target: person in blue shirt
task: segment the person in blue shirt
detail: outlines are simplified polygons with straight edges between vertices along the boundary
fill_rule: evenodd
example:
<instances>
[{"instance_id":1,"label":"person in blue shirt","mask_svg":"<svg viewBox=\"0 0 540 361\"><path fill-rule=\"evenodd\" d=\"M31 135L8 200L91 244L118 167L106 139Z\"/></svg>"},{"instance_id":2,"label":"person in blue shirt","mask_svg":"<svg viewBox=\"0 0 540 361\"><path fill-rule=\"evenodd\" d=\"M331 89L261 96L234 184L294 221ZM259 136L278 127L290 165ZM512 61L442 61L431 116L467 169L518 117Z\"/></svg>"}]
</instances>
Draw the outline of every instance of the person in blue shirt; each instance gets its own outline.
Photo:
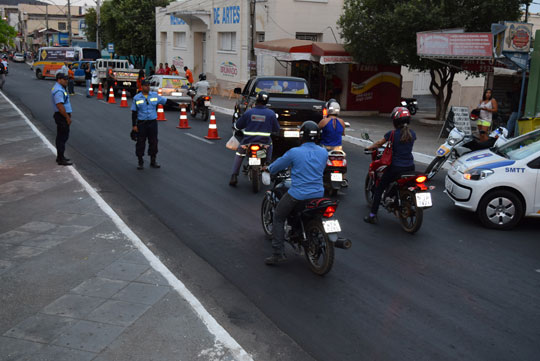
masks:
<instances>
[{"instance_id":1,"label":"person in blue shirt","mask_svg":"<svg viewBox=\"0 0 540 361\"><path fill-rule=\"evenodd\" d=\"M379 183L374 192L374 196L370 214L364 217L365 222L373 224L377 223L377 214L383 192L392 182L399 178L401 174L415 170L414 159L412 152L414 143L416 139L416 135L414 131L410 130L408 126L411 120L410 114L407 108L403 107L396 107L392 112L391 117L395 130L387 132L382 139L374 143L365 149L372 150L376 150L391 139L392 132L394 132L392 143L392 163L384 172Z\"/></svg>"},{"instance_id":2,"label":"person in blue shirt","mask_svg":"<svg viewBox=\"0 0 540 361\"><path fill-rule=\"evenodd\" d=\"M138 165L137 169L141 170L144 169L144 162L143 158L146 146L146 141L148 138L148 154L151 158L151 162L150 166L153 168L160 168L160 165L156 162L156 158L158 151L158 137L157 114L156 108L160 104L170 106L179 106L179 104L164 97L160 96L154 92L150 92L150 83L146 80L142 80L141 85L142 91L133 97L131 108L132 112L132 130L137 133L136 152L138 159Z\"/></svg>"},{"instance_id":3,"label":"person in blue shirt","mask_svg":"<svg viewBox=\"0 0 540 361\"><path fill-rule=\"evenodd\" d=\"M264 260L267 265L275 265L282 262L286 259L284 253L284 223L288 216L299 202L309 199L323 197L324 193L323 180L323 174L328 157L328 152L323 148L315 143L319 140L319 127L314 121L307 121L302 124L300 131L300 136L303 143L301 146L290 149L281 157L276 160L268 167L268 171L272 174L291 167L291 186L287 193L281 198L275 210L273 222L273 238L272 242L273 254Z\"/></svg>"},{"instance_id":4,"label":"person in blue shirt","mask_svg":"<svg viewBox=\"0 0 540 361\"><path fill-rule=\"evenodd\" d=\"M54 111L53 117L57 126L56 144L57 152L57 156L56 161L58 165L62 165L64 166L71 165L70 159L65 157L65 145L69 137L70 127L72 121L71 117L72 111L69 94L67 93L66 88L68 84L68 76L61 72L56 73L56 82L51 91L52 106Z\"/></svg>"},{"instance_id":5,"label":"person in blue shirt","mask_svg":"<svg viewBox=\"0 0 540 361\"><path fill-rule=\"evenodd\" d=\"M239 171L247 150L247 145L251 143L267 144L269 146L267 150L267 161L270 162L272 158L272 146L271 133L279 133L280 127L277 118L276 113L266 107L270 95L266 91L261 91L257 94L255 107L245 112L242 116L236 123L236 128L243 130L244 136L239 147L238 147L232 169L232 173L229 186L237 186L237 178Z\"/></svg>"},{"instance_id":6,"label":"person in blue shirt","mask_svg":"<svg viewBox=\"0 0 540 361\"><path fill-rule=\"evenodd\" d=\"M319 122L319 127L321 130L321 139L320 144L324 146L328 150L342 150L342 138L345 133L345 124L343 120L337 117L340 111L340 105L336 100L332 99L327 102L326 107L329 115L325 117Z\"/></svg>"}]
</instances>

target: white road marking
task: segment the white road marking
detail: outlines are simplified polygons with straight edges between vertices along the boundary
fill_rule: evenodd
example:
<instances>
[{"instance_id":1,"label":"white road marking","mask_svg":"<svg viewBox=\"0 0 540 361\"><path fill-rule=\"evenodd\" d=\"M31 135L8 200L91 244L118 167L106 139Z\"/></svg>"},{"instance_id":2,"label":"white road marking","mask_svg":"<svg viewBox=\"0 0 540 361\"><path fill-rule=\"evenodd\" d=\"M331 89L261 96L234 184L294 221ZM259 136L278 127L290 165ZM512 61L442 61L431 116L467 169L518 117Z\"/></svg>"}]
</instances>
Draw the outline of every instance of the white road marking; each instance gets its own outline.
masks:
<instances>
[{"instance_id":1,"label":"white road marking","mask_svg":"<svg viewBox=\"0 0 540 361\"><path fill-rule=\"evenodd\" d=\"M214 143L206 139L195 135L190 133L184 133L187 135L199 140L210 144L214 144Z\"/></svg>"},{"instance_id":2,"label":"white road marking","mask_svg":"<svg viewBox=\"0 0 540 361\"><path fill-rule=\"evenodd\" d=\"M253 361L252 357L239 345L236 341L208 312L201 303L187 288L147 247L143 242L124 222L118 215L105 201L97 192L81 175L73 166L68 167L73 175L81 184L89 194L97 203L104 213L106 213L120 230L139 250L149 262L151 266L165 278L169 283L191 306L208 329L216 338L220 342L228 348L236 359L244 361ZM0 91L2 95L23 118L30 127L41 139L55 155L56 149L49 141L33 124L19 108L8 98Z\"/></svg>"}]
</instances>

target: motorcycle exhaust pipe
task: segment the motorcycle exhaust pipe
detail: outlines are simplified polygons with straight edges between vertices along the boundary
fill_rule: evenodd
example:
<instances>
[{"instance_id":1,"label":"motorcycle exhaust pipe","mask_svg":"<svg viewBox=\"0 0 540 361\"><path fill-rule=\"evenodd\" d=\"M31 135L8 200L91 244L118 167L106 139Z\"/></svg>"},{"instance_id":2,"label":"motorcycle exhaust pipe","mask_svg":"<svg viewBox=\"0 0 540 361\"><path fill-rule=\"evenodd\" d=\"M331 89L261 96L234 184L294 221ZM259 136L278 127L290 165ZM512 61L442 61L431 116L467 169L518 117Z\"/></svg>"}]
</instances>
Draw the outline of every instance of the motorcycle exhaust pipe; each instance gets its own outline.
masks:
<instances>
[{"instance_id":1,"label":"motorcycle exhaust pipe","mask_svg":"<svg viewBox=\"0 0 540 361\"><path fill-rule=\"evenodd\" d=\"M338 238L335 243L334 246L337 248L344 249L348 249L352 247L352 243L350 240L343 238Z\"/></svg>"}]
</instances>

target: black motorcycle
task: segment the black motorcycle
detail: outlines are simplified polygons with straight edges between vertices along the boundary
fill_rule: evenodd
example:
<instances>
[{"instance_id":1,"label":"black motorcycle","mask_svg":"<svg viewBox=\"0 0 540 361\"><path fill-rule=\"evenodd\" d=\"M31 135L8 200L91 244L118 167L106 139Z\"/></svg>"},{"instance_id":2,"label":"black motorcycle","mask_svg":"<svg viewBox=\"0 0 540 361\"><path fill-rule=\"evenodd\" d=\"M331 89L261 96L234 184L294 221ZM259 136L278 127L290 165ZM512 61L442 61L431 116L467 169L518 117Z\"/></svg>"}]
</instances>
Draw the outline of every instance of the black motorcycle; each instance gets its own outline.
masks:
<instances>
[{"instance_id":1,"label":"black motorcycle","mask_svg":"<svg viewBox=\"0 0 540 361\"><path fill-rule=\"evenodd\" d=\"M418 103L416 98L402 98L401 101L401 105L407 108L409 111L411 115L415 115L418 109Z\"/></svg>"},{"instance_id":2,"label":"black motorcycle","mask_svg":"<svg viewBox=\"0 0 540 361\"><path fill-rule=\"evenodd\" d=\"M247 164L244 164L243 168L243 172L247 175L252 184L252 189L254 193L259 192L261 187L261 177L262 167L266 164L267 160L267 150L269 146L265 144L255 143L245 145L246 149Z\"/></svg>"},{"instance_id":3,"label":"black motorcycle","mask_svg":"<svg viewBox=\"0 0 540 361\"><path fill-rule=\"evenodd\" d=\"M196 118L199 113L201 114L201 119L204 121L208 121L210 113L209 108L211 104L211 97L207 95L205 96L201 96L194 100L196 96L197 92L196 92L195 88L191 88L188 90L188 94L192 99L192 101L188 108L189 113L192 118Z\"/></svg>"},{"instance_id":4,"label":"black motorcycle","mask_svg":"<svg viewBox=\"0 0 540 361\"><path fill-rule=\"evenodd\" d=\"M347 183L344 177L347 172L347 165L346 154L341 150L328 150L328 156L327 165L324 172L323 177L323 184L326 191L328 195L332 196L336 195L339 190L343 187L347 186Z\"/></svg>"},{"instance_id":5,"label":"black motorcycle","mask_svg":"<svg viewBox=\"0 0 540 361\"><path fill-rule=\"evenodd\" d=\"M334 248L348 249L353 245L350 240L337 236L341 229L338 219L332 219L338 205L337 201L326 198L317 198L300 202L285 222L285 239L299 255L304 254L309 264L311 271L322 276L331 270L334 260ZM272 237L273 219L274 213L278 203L290 187L291 181L289 171L282 171L273 177L273 186L271 190L267 191L263 200L261 210L261 219L264 232L268 237Z\"/></svg>"}]
</instances>

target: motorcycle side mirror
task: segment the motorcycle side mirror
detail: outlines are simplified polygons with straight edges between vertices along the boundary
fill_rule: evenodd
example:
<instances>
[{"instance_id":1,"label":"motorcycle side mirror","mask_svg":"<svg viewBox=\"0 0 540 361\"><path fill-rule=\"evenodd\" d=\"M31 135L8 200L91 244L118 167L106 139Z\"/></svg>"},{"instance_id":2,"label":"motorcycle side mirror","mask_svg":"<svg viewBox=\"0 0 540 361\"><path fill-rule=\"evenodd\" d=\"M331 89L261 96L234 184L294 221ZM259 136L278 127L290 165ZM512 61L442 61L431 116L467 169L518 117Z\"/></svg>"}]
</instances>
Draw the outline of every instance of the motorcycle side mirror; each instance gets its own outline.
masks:
<instances>
[{"instance_id":1,"label":"motorcycle side mirror","mask_svg":"<svg viewBox=\"0 0 540 361\"><path fill-rule=\"evenodd\" d=\"M345 125L346 128L350 128L351 126L349 122L345 122L344 121Z\"/></svg>"},{"instance_id":2,"label":"motorcycle side mirror","mask_svg":"<svg viewBox=\"0 0 540 361\"><path fill-rule=\"evenodd\" d=\"M234 88L234 94L241 94L241 88L237 87L239 88Z\"/></svg>"},{"instance_id":3,"label":"motorcycle side mirror","mask_svg":"<svg viewBox=\"0 0 540 361\"><path fill-rule=\"evenodd\" d=\"M368 133L366 132L362 134L362 138L365 140L369 140L370 138Z\"/></svg>"}]
</instances>

